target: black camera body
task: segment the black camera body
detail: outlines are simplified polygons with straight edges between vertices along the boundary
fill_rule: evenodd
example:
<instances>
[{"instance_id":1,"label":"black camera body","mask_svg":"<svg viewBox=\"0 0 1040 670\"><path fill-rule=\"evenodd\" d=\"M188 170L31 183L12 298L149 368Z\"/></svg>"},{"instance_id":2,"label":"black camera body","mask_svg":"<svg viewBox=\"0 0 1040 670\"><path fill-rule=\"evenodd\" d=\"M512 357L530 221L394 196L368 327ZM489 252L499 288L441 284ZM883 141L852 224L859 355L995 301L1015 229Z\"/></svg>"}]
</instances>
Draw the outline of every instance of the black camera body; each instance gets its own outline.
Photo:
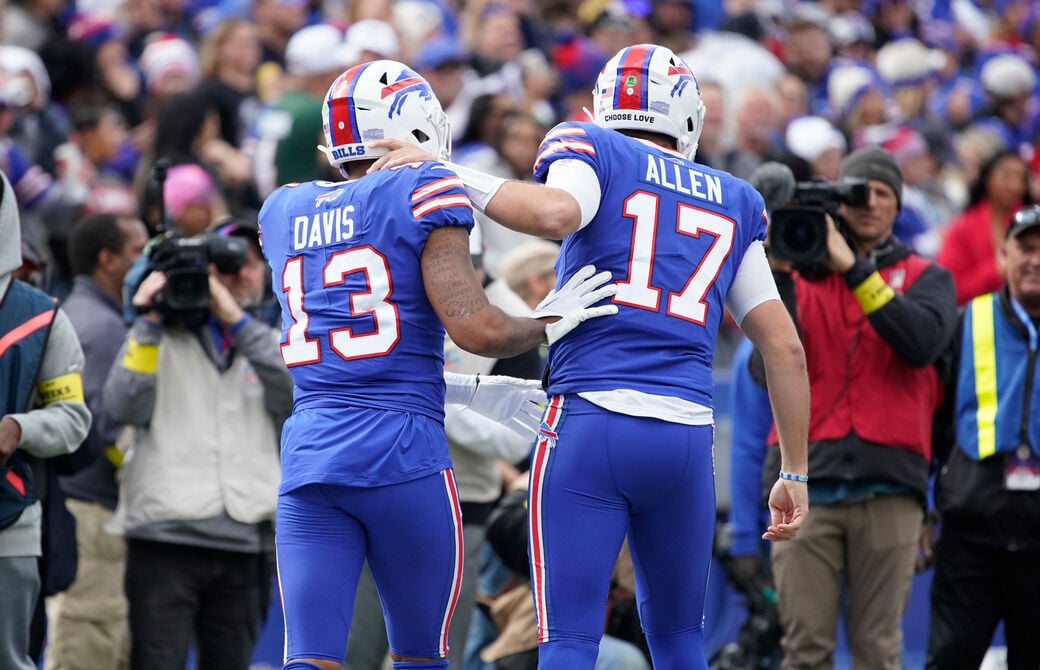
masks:
<instances>
[{"instance_id":1,"label":"black camera body","mask_svg":"<svg viewBox=\"0 0 1040 670\"><path fill-rule=\"evenodd\" d=\"M797 183L793 195L788 204L774 209L771 216L769 239L769 251L775 258L791 263L794 268L809 276L827 274L825 263L827 255L827 213L833 218L839 229L843 233L843 224L838 209L838 205L863 206L869 201L869 190L866 178L847 178L836 183L821 179Z\"/></svg>"},{"instance_id":2,"label":"black camera body","mask_svg":"<svg viewBox=\"0 0 1040 670\"><path fill-rule=\"evenodd\" d=\"M189 237L185 237L176 232L163 237L151 251L149 258L152 269L163 273L166 278L165 286L154 295L152 307L159 312L167 326L178 325L189 327L200 327L207 318L210 299L208 266L212 263L220 273L233 274L239 271L246 260L248 243L244 238L232 235L228 236L210 233Z\"/></svg>"}]
</instances>

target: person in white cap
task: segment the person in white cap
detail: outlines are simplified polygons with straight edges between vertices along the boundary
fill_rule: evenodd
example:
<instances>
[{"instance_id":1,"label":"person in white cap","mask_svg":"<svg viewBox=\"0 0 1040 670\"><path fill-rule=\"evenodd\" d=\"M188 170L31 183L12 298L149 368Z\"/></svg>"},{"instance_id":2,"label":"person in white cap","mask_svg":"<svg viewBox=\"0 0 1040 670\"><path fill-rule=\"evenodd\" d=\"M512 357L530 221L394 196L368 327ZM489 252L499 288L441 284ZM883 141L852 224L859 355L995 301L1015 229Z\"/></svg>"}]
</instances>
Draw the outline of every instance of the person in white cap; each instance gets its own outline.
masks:
<instances>
[{"instance_id":1,"label":"person in white cap","mask_svg":"<svg viewBox=\"0 0 1040 670\"><path fill-rule=\"evenodd\" d=\"M326 163L315 148L322 133L322 100L330 84L344 69L359 61L359 54L344 38L338 29L326 23L305 27L292 35L285 52L286 68L285 91L273 106L262 111L258 117L255 130L254 173L259 196L265 197L280 185L291 182L302 182L326 176Z\"/></svg>"}]
</instances>

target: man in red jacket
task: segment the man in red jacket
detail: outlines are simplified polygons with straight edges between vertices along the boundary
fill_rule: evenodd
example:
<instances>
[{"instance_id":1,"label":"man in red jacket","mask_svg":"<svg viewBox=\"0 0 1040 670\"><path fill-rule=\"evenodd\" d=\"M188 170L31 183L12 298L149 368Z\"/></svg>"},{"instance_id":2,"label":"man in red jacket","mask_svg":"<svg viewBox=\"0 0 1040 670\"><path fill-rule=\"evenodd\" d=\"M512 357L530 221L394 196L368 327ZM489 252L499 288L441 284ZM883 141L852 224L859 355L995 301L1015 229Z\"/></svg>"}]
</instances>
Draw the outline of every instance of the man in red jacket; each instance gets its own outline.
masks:
<instances>
[{"instance_id":1,"label":"man in red jacket","mask_svg":"<svg viewBox=\"0 0 1040 670\"><path fill-rule=\"evenodd\" d=\"M863 206L841 205L842 233L828 216L827 277L812 279L793 273L794 304L807 359L811 392L809 440L810 497L816 510L793 541L772 545L772 559L783 629L784 668L832 667L842 588L849 594L846 613L850 646L856 667L899 669L902 646L901 618L909 595L919 549L931 458L931 419L941 400L941 381L934 365L955 331L958 310L950 272L915 254L891 235L901 204L902 174L890 153L876 146L852 152L841 164L841 178L866 178L870 195ZM779 450L770 448L763 477L771 485L779 467Z\"/></svg>"}]
</instances>

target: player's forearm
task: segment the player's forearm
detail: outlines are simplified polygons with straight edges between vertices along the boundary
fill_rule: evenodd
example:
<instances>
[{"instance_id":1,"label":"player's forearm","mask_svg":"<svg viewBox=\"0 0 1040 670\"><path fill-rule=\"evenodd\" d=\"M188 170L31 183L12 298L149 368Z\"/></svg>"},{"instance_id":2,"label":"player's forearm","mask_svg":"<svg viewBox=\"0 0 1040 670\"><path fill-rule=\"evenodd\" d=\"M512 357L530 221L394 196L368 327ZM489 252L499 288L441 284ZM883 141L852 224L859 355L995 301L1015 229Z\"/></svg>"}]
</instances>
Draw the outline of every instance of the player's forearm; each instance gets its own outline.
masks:
<instances>
[{"instance_id":1,"label":"player's forearm","mask_svg":"<svg viewBox=\"0 0 1040 670\"><path fill-rule=\"evenodd\" d=\"M569 194L564 191L538 184L515 181L509 181L502 186L488 204L485 210L487 215L504 226L520 232L551 239L561 239L578 229L581 219L581 210L576 200Z\"/></svg>"},{"instance_id":2,"label":"player's forearm","mask_svg":"<svg viewBox=\"0 0 1040 670\"><path fill-rule=\"evenodd\" d=\"M807 456L807 441L809 417L810 395L806 364L803 349L796 342L790 346L777 347L770 351L763 351L769 397L777 429L781 452L781 470L805 475L808 469Z\"/></svg>"},{"instance_id":3,"label":"player's forearm","mask_svg":"<svg viewBox=\"0 0 1040 670\"><path fill-rule=\"evenodd\" d=\"M810 400L807 366L804 352L793 323L780 301L771 299L753 308L740 325L761 354L764 365L768 393L780 444L783 471L801 474L807 473L807 442Z\"/></svg>"},{"instance_id":4,"label":"player's forearm","mask_svg":"<svg viewBox=\"0 0 1040 670\"><path fill-rule=\"evenodd\" d=\"M452 333L452 339L462 348L472 353L492 358L505 358L517 355L546 343L545 324L538 320L527 318L509 316L496 307L489 305L480 313L474 315L472 325L463 336L461 340Z\"/></svg>"},{"instance_id":5,"label":"player's forearm","mask_svg":"<svg viewBox=\"0 0 1040 670\"><path fill-rule=\"evenodd\" d=\"M474 206L505 227L535 236L560 239L577 230L581 222L581 209L575 198L564 190L545 186L541 184L503 179L462 165L448 163L463 183Z\"/></svg>"}]
</instances>

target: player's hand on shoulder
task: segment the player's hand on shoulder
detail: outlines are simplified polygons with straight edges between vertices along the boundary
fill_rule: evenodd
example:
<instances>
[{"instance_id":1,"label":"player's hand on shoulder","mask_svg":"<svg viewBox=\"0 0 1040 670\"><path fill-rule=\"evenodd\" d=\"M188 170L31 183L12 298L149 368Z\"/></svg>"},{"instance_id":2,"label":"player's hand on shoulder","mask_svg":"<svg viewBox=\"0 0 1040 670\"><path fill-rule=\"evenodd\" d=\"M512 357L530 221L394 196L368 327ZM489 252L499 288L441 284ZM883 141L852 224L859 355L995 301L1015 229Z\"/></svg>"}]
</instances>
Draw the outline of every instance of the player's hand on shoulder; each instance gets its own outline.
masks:
<instances>
[{"instance_id":1,"label":"player's hand on shoulder","mask_svg":"<svg viewBox=\"0 0 1040 670\"><path fill-rule=\"evenodd\" d=\"M587 319L616 314L619 308L615 305L611 304L591 307L596 303L615 294L618 290L609 271L597 272L593 265L586 265L580 269L557 291L550 292L535 309L529 317L537 319L554 318L546 327L546 336L549 344L553 344Z\"/></svg>"},{"instance_id":2,"label":"player's hand on shoulder","mask_svg":"<svg viewBox=\"0 0 1040 670\"><path fill-rule=\"evenodd\" d=\"M539 381L522 379L506 376L492 375L490 376L478 376L474 395L468 406L472 410L488 418L501 423L523 437L533 439L540 425L544 405L548 399Z\"/></svg>"},{"instance_id":3,"label":"player's hand on shoulder","mask_svg":"<svg viewBox=\"0 0 1040 670\"><path fill-rule=\"evenodd\" d=\"M369 149L388 149L387 153L377 159L366 172L370 174L381 169L391 169L403 167L412 164L419 164L429 161L436 161L437 158L421 147L395 139L389 139L375 140L366 144Z\"/></svg>"}]
</instances>

